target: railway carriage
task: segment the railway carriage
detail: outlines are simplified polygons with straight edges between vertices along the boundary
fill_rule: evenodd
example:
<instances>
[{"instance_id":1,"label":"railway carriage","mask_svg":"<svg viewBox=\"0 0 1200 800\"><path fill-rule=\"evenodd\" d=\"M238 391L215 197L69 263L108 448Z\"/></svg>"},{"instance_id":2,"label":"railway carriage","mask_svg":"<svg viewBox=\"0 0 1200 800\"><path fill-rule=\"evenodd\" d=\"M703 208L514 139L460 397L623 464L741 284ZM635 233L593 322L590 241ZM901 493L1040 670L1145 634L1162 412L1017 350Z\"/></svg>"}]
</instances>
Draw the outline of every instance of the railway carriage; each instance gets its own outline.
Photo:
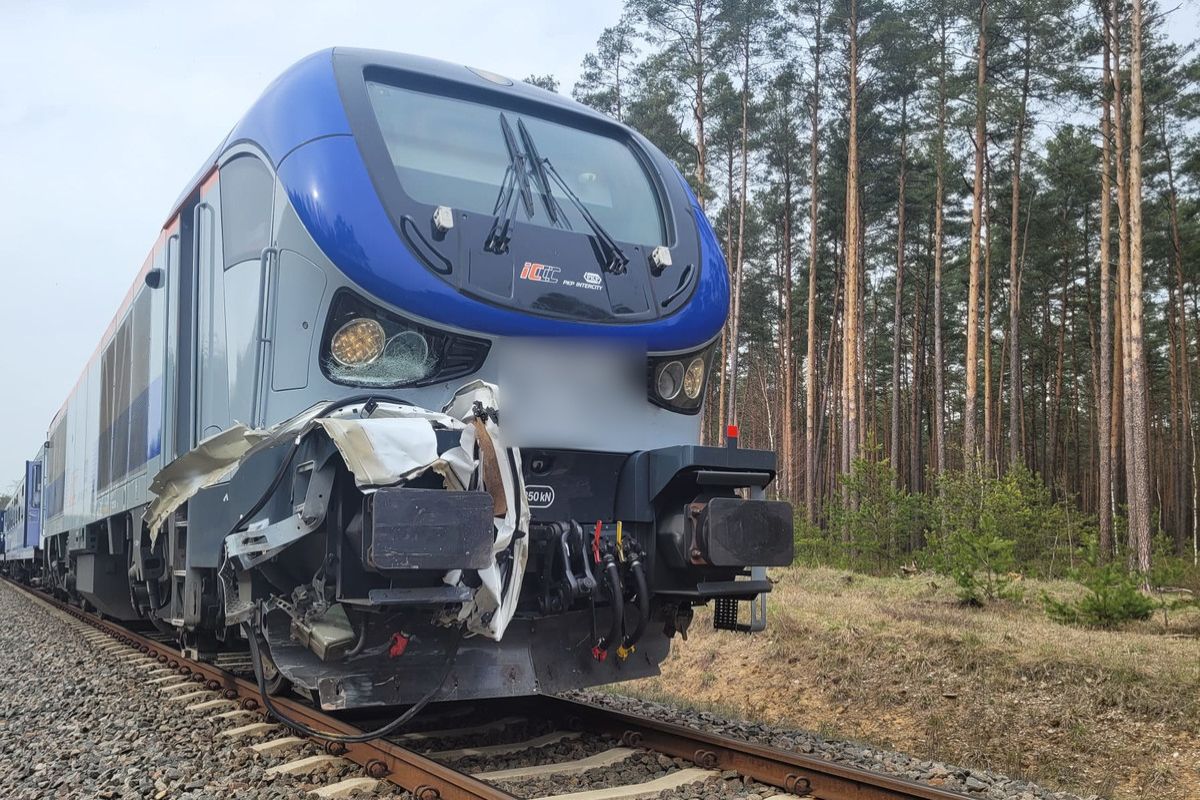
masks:
<instances>
[{"instance_id":1,"label":"railway carriage","mask_svg":"<svg viewBox=\"0 0 1200 800\"><path fill-rule=\"evenodd\" d=\"M718 627L760 629L769 585L761 567L792 561L791 509L764 494L776 472L773 453L700 443L700 412L728 302L727 266L688 184L663 154L635 131L558 95L481 70L391 53L337 49L311 55L278 78L231 131L178 199L117 314L46 435L38 570L53 590L117 619L150 621L198 656L251 647L265 689L294 686L329 708L554 691L653 674L697 606L714 600Z\"/></svg>"},{"instance_id":2,"label":"railway carriage","mask_svg":"<svg viewBox=\"0 0 1200 800\"><path fill-rule=\"evenodd\" d=\"M39 449L34 458L25 462L25 468L6 505L0 512L0 562L5 572L24 581L31 583L40 578L41 553L40 549L43 494L43 449Z\"/></svg>"}]
</instances>

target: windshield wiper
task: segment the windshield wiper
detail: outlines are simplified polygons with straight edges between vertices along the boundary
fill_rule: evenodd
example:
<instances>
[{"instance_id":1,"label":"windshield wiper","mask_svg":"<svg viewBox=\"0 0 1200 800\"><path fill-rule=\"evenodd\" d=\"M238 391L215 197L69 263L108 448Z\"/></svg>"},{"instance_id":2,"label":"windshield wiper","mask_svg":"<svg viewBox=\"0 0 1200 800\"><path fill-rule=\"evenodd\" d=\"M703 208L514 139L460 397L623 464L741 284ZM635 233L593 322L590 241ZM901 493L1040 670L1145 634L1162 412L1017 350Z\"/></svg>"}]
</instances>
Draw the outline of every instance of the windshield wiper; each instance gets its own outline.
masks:
<instances>
[{"instance_id":1,"label":"windshield wiper","mask_svg":"<svg viewBox=\"0 0 1200 800\"><path fill-rule=\"evenodd\" d=\"M542 158L540 163L544 170L559 186L572 202L592 231L600 246L603 269L612 274L623 274L630 261L613 238L595 218L583 202L560 175L548 158Z\"/></svg>"},{"instance_id":2,"label":"windshield wiper","mask_svg":"<svg viewBox=\"0 0 1200 800\"><path fill-rule=\"evenodd\" d=\"M554 181L567 196L590 228L599 246L602 268L612 274L624 274L629 261L615 240L597 220L583 202L557 171L549 159L541 157L532 136L521 119L517 120L524 151L520 149L506 115L502 112L499 119L509 158L509 165L493 210L494 222L484 246L488 250L498 254L506 253L511 238L510 233L518 193L523 203L528 218L533 218L534 210L527 163L531 163L542 201L553 224L572 229L569 220L553 194L549 179Z\"/></svg>"},{"instance_id":3,"label":"windshield wiper","mask_svg":"<svg viewBox=\"0 0 1200 800\"><path fill-rule=\"evenodd\" d=\"M504 113L500 112L499 121L505 141L509 162L493 210L493 223L483 248L497 254L502 254L507 251L511 238L510 232L516 205L515 200L518 193L525 208L527 217L532 218L534 211L534 207L524 155L517 144L516 137Z\"/></svg>"},{"instance_id":4,"label":"windshield wiper","mask_svg":"<svg viewBox=\"0 0 1200 800\"><path fill-rule=\"evenodd\" d=\"M571 229L570 223L558 202L552 193L545 165L542 160L534 142L523 120L518 119L518 130L527 153L532 162L535 176L543 204L552 223Z\"/></svg>"}]
</instances>

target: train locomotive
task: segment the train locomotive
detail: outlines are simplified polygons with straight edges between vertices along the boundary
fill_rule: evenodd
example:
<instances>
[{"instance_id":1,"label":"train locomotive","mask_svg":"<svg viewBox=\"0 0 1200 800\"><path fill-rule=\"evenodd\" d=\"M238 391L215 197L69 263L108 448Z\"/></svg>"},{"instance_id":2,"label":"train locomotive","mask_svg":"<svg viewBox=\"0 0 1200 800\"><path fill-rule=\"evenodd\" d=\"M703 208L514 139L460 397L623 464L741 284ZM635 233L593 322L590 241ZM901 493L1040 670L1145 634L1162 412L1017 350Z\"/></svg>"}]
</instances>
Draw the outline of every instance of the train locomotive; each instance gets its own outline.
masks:
<instances>
[{"instance_id":1,"label":"train locomotive","mask_svg":"<svg viewBox=\"0 0 1200 800\"><path fill-rule=\"evenodd\" d=\"M700 446L700 413L728 305L727 267L710 226L684 178L658 149L632 129L556 94L485 71L407 55L339 48L311 55L279 76L240 120L178 199L128 294L75 387L52 421L37 459L41 529L5 553L5 568L105 616L156 626L194 658L249 651L265 694L296 690L328 710L558 691L656 674L673 636L686 633L694 607L714 601L717 627L753 631L765 625L766 567L792 562L792 510L765 495L775 473L774 453L737 447L735 434L717 446Z\"/></svg>"}]
</instances>

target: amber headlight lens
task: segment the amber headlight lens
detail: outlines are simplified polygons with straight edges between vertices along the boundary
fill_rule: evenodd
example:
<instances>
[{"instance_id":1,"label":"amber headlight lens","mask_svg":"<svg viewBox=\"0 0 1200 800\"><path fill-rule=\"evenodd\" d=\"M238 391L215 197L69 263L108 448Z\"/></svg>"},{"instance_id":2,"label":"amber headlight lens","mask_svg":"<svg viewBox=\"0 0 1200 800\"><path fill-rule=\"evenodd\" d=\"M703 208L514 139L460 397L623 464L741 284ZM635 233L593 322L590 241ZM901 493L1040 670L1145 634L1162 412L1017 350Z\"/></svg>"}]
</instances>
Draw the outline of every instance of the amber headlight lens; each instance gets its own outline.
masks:
<instances>
[{"instance_id":1,"label":"amber headlight lens","mask_svg":"<svg viewBox=\"0 0 1200 800\"><path fill-rule=\"evenodd\" d=\"M703 357L697 357L692 360L688 366L684 377L683 386L684 392L687 397L694 400L699 397L704 385L705 369L705 363Z\"/></svg>"},{"instance_id":2,"label":"amber headlight lens","mask_svg":"<svg viewBox=\"0 0 1200 800\"><path fill-rule=\"evenodd\" d=\"M374 319L358 318L344 324L333 336L330 343L330 354L335 361L344 366L351 367L369 364L377 359L383 351L385 343L385 332L381 324Z\"/></svg>"}]
</instances>

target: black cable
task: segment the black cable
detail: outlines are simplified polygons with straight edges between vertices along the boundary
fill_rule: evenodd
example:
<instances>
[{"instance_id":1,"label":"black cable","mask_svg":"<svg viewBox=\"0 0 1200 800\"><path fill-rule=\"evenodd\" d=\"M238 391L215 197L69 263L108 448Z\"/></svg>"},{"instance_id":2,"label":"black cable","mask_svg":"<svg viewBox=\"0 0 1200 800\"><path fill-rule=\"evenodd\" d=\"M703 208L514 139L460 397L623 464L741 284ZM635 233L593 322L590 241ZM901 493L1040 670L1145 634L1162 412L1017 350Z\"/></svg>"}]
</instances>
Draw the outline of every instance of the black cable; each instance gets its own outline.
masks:
<instances>
[{"instance_id":1,"label":"black cable","mask_svg":"<svg viewBox=\"0 0 1200 800\"><path fill-rule=\"evenodd\" d=\"M275 706L265 685L257 633L251 624L243 623L244 631L249 641L257 686L264 705L272 716L291 729L311 738L350 744L367 742L392 734L418 714L440 690L453 668L463 636L462 628L456 629L456 635L451 644L441 676L435 685L412 706L392 721L374 730L352 735L315 730L289 717Z\"/></svg>"},{"instance_id":2,"label":"black cable","mask_svg":"<svg viewBox=\"0 0 1200 800\"><path fill-rule=\"evenodd\" d=\"M606 651L614 645L620 642L624 623L623 618L624 607L623 592L619 572L619 568L614 557L610 554L606 554L604 558L604 573L608 581L611 600L611 614L610 629L607 635L599 639L594 647L596 651Z\"/></svg>"},{"instance_id":3,"label":"black cable","mask_svg":"<svg viewBox=\"0 0 1200 800\"><path fill-rule=\"evenodd\" d=\"M370 615L365 615L363 620L361 629L359 633L357 642L353 646L344 656L344 660L348 660L358 655L365 647L367 640L368 628L370 620Z\"/></svg>"},{"instance_id":4,"label":"black cable","mask_svg":"<svg viewBox=\"0 0 1200 800\"><path fill-rule=\"evenodd\" d=\"M639 617L633 632L625 636L621 646L627 649L636 644L643 635L649 619L650 612L648 583L643 566L639 558L635 557L630 565L630 569L633 574L636 588Z\"/></svg>"},{"instance_id":5,"label":"black cable","mask_svg":"<svg viewBox=\"0 0 1200 800\"><path fill-rule=\"evenodd\" d=\"M293 440L286 455L280 464L271 482L250 510L241 515L227 535L232 535L238 532L240 528L263 508L278 488L288 473L288 469L302 442L298 434ZM330 402L311 418L314 420L322 418L343 407L360 403L364 404L379 399L372 395L359 395Z\"/></svg>"}]
</instances>

